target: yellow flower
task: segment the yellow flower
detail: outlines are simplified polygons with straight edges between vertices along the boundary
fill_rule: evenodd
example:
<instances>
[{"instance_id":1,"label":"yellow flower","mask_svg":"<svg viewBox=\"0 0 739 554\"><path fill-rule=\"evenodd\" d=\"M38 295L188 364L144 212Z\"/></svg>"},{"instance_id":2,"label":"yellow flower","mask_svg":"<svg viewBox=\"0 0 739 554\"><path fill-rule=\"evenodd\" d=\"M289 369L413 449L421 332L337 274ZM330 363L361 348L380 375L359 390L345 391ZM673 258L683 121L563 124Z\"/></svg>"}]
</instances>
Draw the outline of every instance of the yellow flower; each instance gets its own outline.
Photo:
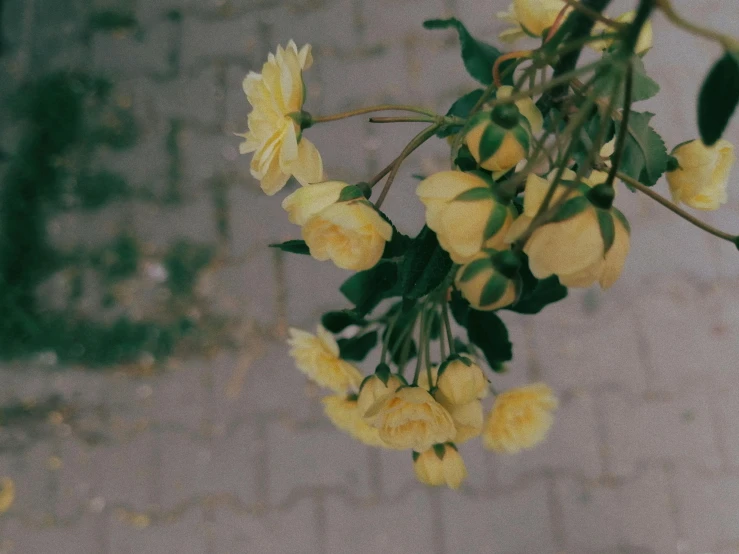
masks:
<instances>
[{"instance_id":1,"label":"yellow flower","mask_svg":"<svg viewBox=\"0 0 739 554\"><path fill-rule=\"evenodd\" d=\"M528 97L515 101L515 104L519 110L521 115L525 117L529 124L532 133L536 135L540 133L543 129L543 116L540 111L536 106L532 98ZM496 92L496 98L501 99L510 97L513 93L513 87L506 85L498 88Z\"/></svg>"},{"instance_id":2,"label":"yellow flower","mask_svg":"<svg viewBox=\"0 0 739 554\"><path fill-rule=\"evenodd\" d=\"M513 0L513 9L517 20L525 32L532 36L539 37L543 36L544 32L553 25L559 14L566 5L564 1L560 0Z\"/></svg>"},{"instance_id":3,"label":"yellow flower","mask_svg":"<svg viewBox=\"0 0 739 554\"><path fill-rule=\"evenodd\" d=\"M522 116L518 105L512 104L500 104L491 111L483 111L473 116L469 130L464 137L464 141L473 157L482 168L498 174L502 174L513 168L528 155L530 143L530 130L524 125L528 125L528 119Z\"/></svg>"},{"instance_id":4,"label":"yellow flower","mask_svg":"<svg viewBox=\"0 0 739 554\"><path fill-rule=\"evenodd\" d=\"M465 404L454 404L446 402L445 398L437 392L436 398L450 414L455 426L456 434L453 440L456 444L461 444L480 435L482 431L483 423L483 409L482 404L478 399Z\"/></svg>"},{"instance_id":5,"label":"yellow flower","mask_svg":"<svg viewBox=\"0 0 739 554\"><path fill-rule=\"evenodd\" d=\"M380 399L393 393L399 388L407 384L403 378L397 375L389 373L389 367L384 373L380 369L374 374L367 377L361 382L358 398L358 406L359 412L363 417L369 409Z\"/></svg>"},{"instance_id":6,"label":"yellow flower","mask_svg":"<svg viewBox=\"0 0 739 554\"><path fill-rule=\"evenodd\" d=\"M418 386L426 390L430 390L435 384L437 380L439 365L433 365L430 369L432 382L429 384L428 373L426 370L422 370L419 375Z\"/></svg>"},{"instance_id":7,"label":"yellow flower","mask_svg":"<svg viewBox=\"0 0 739 554\"><path fill-rule=\"evenodd\" d=\"M8 511L15 501L15 485L12 479L8 477L0 478L0 515Z\"/></svg>"},{"instance_id":8,"label":"yellow flower","mask_svg":"<svg viewBox=\"0 0 739 554\"><path fill-rule=\"evenodd\" d=\"M647 21L643 26L634 49L636 54L642 54L647 52L653 45L653 30L651 22ZM601 22L596 22L591 33L594 36L615 32L613 28ZM603 39L605 40L593 41L587 44L597 51L603 51L610 47L613 43L613 39ZM619 23L632 23L637 12L633 11L629 11L615 18L615 21Z\"/></svg>"},{"instance_id":9,"label":"yellow flower","mask_svg":"<svg viewBox=\"0 0 739 554\"><path fill-rule=\"evenodd\" d=\"M455 286L469 302L474 309L486 311L492 311L512 304L517 300L522 288L522 282L518 272L520 261L511 251L505 251L484 250L471 261L460 267L455 276Z\"/></svg>"},{"instance_id":10,"label":"yellow flower","mask_svg":"<svg viewBox=\"0 0 739 554\"><path fill-rule=\"evenodd\" d=\"M440 245L447 251L454 262L462 264L471 260L484 248L502 249L505 245L506 234L514 219L514 212L512 207L498 198L492 188L492 184L481 175L456 171L444 171L432 175L421 182L417 189L417 194L426 207L426 225L436 233Z\"/></svg>"},{"instance_id":11,"label":"yellow flower","mask_svg":"<svg viewBox=\"0 0 739 554\"><path fill-rule=\"evenodd\" d=\"M558 402L551 389L543 383L537 383L503 392L497 396L491 412L486 420L483 435L483 445L487 448L498 452L511 453L516 453L523 449L531 448L543 440L553 422L552 411L557 407Z\"/></svg>"},{"instance_id":12,"label":"yellow flower","mask_svg":"<svg viewBox=\"0 0 739 554\"><path fill-rule=\"evenodd\" d=\"M378 429L380 438L391 447L403 449L408 448L421 452L426 450L436 443L442 443L452 439L456 432L451 415L424 389L417 387L402 387L392 394L378 400L367 412L365 416L370 424Z\"/></svg>"},{"instance_id":13,"label":"yellow flower","mask_svg":"<svg viewBox=\"0 0 739 554\"><path fill-rule=\"evenodd\" d=\"M282 203L282 208L288 212L288 218L290 222L301 226L306 224L308 220L339 200L342 191L349 186L347 183L339 181L327 181L302 187L286 197Z\"/></svg>"},{"instance_id":14,"label":"yellow flower","mask_svg":"<svg viewBox=\"0 0 739 554\"><path fill-rule=\"evenodd\" d=\"M451 443L438 444L420 453L416 451L413 452L414 471L419 481L425 484L433 486L441 486L445 485L453 489L457 489L468 475L464 462L455 445Z\"/></svg>"},{"instance_id":15,"label":"yellow flower","mask_svg":"<svg viewBox=\"0 0 739 554\"><path fill-rule=\"evenodd\" d=\"M467 357L459 356L444 362L440 368L436 385L439 393L446 403L457 404L465 404L478 399L484 398L488 392L488 382L481 368Z\"/></svg>"},{"instance_id":16,"label":"yellow flower","mask_svg":"<svg viewBox=\"0 0 739 554\"><path fill-rule=\"evenodd\" d=\"M334 203L323 209L308 220L302 228L302 236L309 248L311 256L322 261L331 259L338 268L359 271L368 269L376 265L381 258L387 241L392 238L392 226L382 218L372 204L362 198L349 201Z\"/></svg>"},{"instance_id":17,"label":"yellow flower","mask_svg":"<svg viewBox=\"0 0 739 554\"><path fill-rule=\"evenodd\" d=\"M300 126L289 114L301 112L305 96L302 71L309 68L312 63L311 49L309 44L299 50L291 40L285 48L278 46L276 54L270 54L260 73L250 72L243 82L244 91L253 109L248 118L248 131L241 136L245 139L240 148L241 154L254 152L250 168L252 175L259 180L265 194L272 195L282 189L292 174L302 185L321 181L323 172L322 160L319 153L313 144L302 136Z\"/></svg>"},{"instance_id":18,"label":"yellow flower","mask_svg":"<svg viewBox=\"0 0 739 554\"><path fill-rule=\"evenodd\" d=\"M330 389L339 394L345 393L349 390L357 390L362 380L362 376L358 369L340 358L338 345L331 334L319 325L316 335L294 328L289 329L290 336L287 342L291 347L289 353L294 359L298 369L318 384Z\"/></svg>"},{"instance_id":19,"label":"yellow flower","mask_svg":"<svg viewBox=\"0 0 739 554\"><path fill-rule=\"evenodd\" d=\"M367 424L360 413L357 403L356 397L336 396L329 396L322 399L325 414L337 428L346 432L354 438L367 445L381 447L387 447L379 437L379 434L377 429Z\"/></svg>"},{"instance_id":20,"label":"yellow flower","mask_svg":"<svg viewBox=\"0 0 739 554\"><path fill-rule=\"evenodd\" d=\"M630 230L626 218L616 208L602 209L593 204L592 200L604 186L590 188L590 183L585 181L576 185L576 192L571 194L560 209L555 220L537 228L525 244L524 251L529 257L529 266L535 277L543 279L553 274L558 276L561 283L570 287L588 287L598 281L604 290L613 285L620 275L630 248ZM508 240L513 241L525 231L543 201L550 183L532 173L527 180L524 202L524 211L509 232ZM554 205L570 188L559 184L550 205ZM569 181L575 176L567 173L564 178Z\"/></svg>"},{"instance_id":21,"label":"yellow flower","mask_svg":"<svg viewBox=\"0 0 739 554\"><path fill-rule=\"evenodd\" d=\"M667 173L666 176L674 201L682 202L694 208L702 210L716 210L722 204L727 202L726 187L732 167L735 161L734 147L728 140L722 139L709 148L701 140L694 140L677 146L672 153L678 162L680 167Z\"/></svg>"}]
</instances>

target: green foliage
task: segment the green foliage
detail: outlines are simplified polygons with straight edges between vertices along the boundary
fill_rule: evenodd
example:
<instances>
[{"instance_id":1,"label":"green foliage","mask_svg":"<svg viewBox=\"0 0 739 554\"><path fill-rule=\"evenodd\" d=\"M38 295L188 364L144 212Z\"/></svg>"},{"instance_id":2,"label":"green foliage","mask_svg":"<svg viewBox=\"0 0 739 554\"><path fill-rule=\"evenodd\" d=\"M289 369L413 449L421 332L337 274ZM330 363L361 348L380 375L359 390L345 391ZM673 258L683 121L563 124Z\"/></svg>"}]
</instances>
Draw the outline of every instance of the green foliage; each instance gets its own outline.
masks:
<instances>
[{"instance_id":1,"label":"green foliage","mask_svg":"<svg viewBox=\"0 0 739 554\"><path fill-rule=\"evenodd\" d=\"M378 332L376 330L350 338L342 338L337 341L340 350L340 354L343 359L351 361L360 361L364 360L369 352L376 346L378 339Z\"/></svg>"},{"instance_id":2,"label":"green foliage","mask_svg":"<svg viewBox=\"0 0 739 554\"><path fill-rule=\"evenodd\" d=\"M125 179L119 174L109 171L104 170L92 173L84 173L80 174L75 183L74 191L79 203L82 208L94 210L99 208L114 200L128 197L131 193L131 189Z\"/></svg>"},{"instance_id":3,"label":"green foliage","mask_svg":"<svg viewBox=\"0 0 739 554\"><path fill-rule=\"evenodd\" d=\"M348 300L355 305L355 312L362 317L371 311L384 299L397 294L398 272L398 265L394 262L381 260L376 266L368 270L359 272L352 276L341 285L340 290Z\"/></svg>"},{"instance_id":4,"label":"green foliage","mask_svg":"<svg viewBox=\"0 0 739 554\"><path fill-rule=\"evenodd\" d=\"M702 86L698 100L698 124L702 140L706 145L711 146L720 139L739 102L739 52L726 52L722 58L712 67Z\"/></svg>"},{"instance_id":5,"label":"green foliage","mask_svg":"<svg viewBox=\"0 0 739 554\"><path fill-rule=\"evenodd\" d=\"M126 10L103 10L92 13L88 21L88 28L92 31L120 31L133 30L138 26L138 22L133 12Z\"/></svg>"},{"instance_id":6,"label":"green foliage","mask_svg":"<svg viewBox=\"0 0 739 554\"><path fill-rule=\"evenodd\" d=\"M452 265L452 262L447 252L443 250L439 244L435 233L425 225L418 236L413 240L400 268L401 292L404 297L415 299L421 298L439 286L446 277Z\"/></svg>"},{"instance_id":7,"label":"green foliage","mask_svg":"<svg viewBox=\"0 0 739 554\"><path fill-rule=\"evenodd\" d=\"M667 169L669 158L664 142L660 136L648 123L654 114L648 113L631 112L628 126L629 134L626 138L620 171L648 186L653 186Z\"/></svg>"},{"instance_id":8,"label":"green foliage","mask_svg":"<svg viewBox=\"0 0 739 554\"><path fill-rule=\"evenodd\" d=\"M310 250L305 241L297 239L298 240L289 240L285 242L277 244L270 244L269 247L276 248L285 252L293 253L297 254L310 255Z\"/></svg>"},{"instance_id":9,"label":"green foliage","mask_svg":"<svg viewBox=\"0 0 739 554\"><path fill-rule=\"evenodd\" d=\"M193 243L186 240L180 240L174 244L163 260L169 276L167 283L175 296L182 296L191 294L199 273L202 269L210 263L214 255L213 247Z\"/></svg>"},{"instance_id":10,"label":"green foliage","mask_svg":"<svg viewBox=\"0 0 739 554\"><path fill-rule=\"evenodd\" d=\"M500 368L502 363L512 359L512 345L508 337L508 332L504 323L495 313L470 309L468 315L466 325L470 342L482 350L488 363L493 370Z\"/></svg>"},{"instance_id":11,"label":"green foliage","mask_svg":"<svg viewBox=\"0 0 739 554\"><path fill-rule=\"evenodd\" d=\"M364 318L359 316L358 316L353 310L330 311L323 315L321 321L324 328L333 333L339 333L351 325L364 326L368 323Z\"/></svg>"},{"instance_id":12,"label":"green foliage","mask_svg":"<svg viewBox=\"0 0 739 554\"><path fill-rule=\"evenodd\" d=\"M91 261L93 265L101 274L105 282L115 282L132 276L136 273L141 256L141 254L138 243L132 235L122 234L109 246L94 253L91 257Z\"/></svg>"},{"instance_id":13,"label":"green foliage","mask_svg":"<svg viewBox=\"0 0 739 554\"><path fill-rule=\"evenodd\" d=\"M449 116L459 117L464 119L468 117L472 109L484 93L483 89L476 89L462 96L453 103L446 115ZM462 125L454 125L452 126L442 127L437 133L438 137L443 138L462 131Z\"/></svg>"}]
</instances>

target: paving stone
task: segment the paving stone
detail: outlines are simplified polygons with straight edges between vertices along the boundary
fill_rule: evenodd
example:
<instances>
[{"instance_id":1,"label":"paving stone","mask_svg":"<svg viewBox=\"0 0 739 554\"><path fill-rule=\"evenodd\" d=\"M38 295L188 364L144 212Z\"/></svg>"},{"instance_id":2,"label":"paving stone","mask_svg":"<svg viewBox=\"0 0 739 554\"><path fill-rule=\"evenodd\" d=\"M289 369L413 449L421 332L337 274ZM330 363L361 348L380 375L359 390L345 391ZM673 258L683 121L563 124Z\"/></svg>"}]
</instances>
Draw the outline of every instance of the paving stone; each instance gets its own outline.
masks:
<instances>
[{"instance_id":1,"label":"paving stone","mask_svg":"<svg viewBox=\"0 0 739 554\"><path fill-rule=\"evenodd\" d=\"M663 472L658 469L652 469L630 479L602 483L564 478L557 478L556 490L562 510L568 545L567 551L580 549L600 552L609 548L618 551L630 552L641 548L645 553L677 552L677 531L669 510L670 500L667 481Z\"/></svg>"},{"instance_id":2,"label":"paving stone","mask_svg":"<svg viewBox=\"0 0 739 554\"><path fill-rule=\"evenodd\" d=\"M332 554L352 551L365 552L369 554L381 553L404 554L419 554L433 551L433 539L432 516L428 491L420 489L404 496L393 504L377 503L357 504L336 496L330 496L326 502L327 551Z\"/></svg>"},{"instance_id":3,"label":"paving stone","mask_svg":"<svg viewBox=\"0 0 739 554\"><path fill-rule=\"evenodd\" d=\"M209 529L213 534L216 552L220 554L240 554L246 552L257 552L267 554L280 554L288 552L298 554L311 554L320 551L319 540L317 534L314 500L306 498L283 509L241 514L225 508L217 510L214 523Z\"/></svg>"},{"instance_id":4,"label":"paving stone","mask_svg":"<svg viewBox=\"0 0 739 554\"><path fill-rule=\"evenodd\" d=\"M553 553L557 552L552 534L552 526L547 505L547 492L543 478L528 481L509 492L496 492L495 496L475 497L467 497L456 492L444 491L442 509L444 516L444 533L447 551L452 552L474 552L485 551L497 554L510 554L522 552Z\"/></svg>"}]
</instances>

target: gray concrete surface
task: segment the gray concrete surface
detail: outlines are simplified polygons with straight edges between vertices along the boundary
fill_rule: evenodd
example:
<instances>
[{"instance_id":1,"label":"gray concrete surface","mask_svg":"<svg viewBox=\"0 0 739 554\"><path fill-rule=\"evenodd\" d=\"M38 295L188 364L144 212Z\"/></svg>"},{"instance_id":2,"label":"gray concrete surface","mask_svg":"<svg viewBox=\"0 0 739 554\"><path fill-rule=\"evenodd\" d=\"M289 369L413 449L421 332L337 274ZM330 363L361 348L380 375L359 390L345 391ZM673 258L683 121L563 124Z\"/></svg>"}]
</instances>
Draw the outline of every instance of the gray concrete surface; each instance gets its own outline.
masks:
<instances>
[{"instance_id":1,"label":"gray concrete surface","mask_svg":"<svg viewBox=\"0 0 739 554\"><path fill-rule=\"evenodd\" d=\"M286 323L311 328L322 310L343 304L335 287L345 276L338 269L303 258L276 259L265 244L297 235L275 199L262 196L231 133L243 130L248 109L239 84L248 70L259 70L267 51L290 39L314 44L315 67L307 74L309 111L323 114L378 101L416 102L441 109L474 84L464 73L452 35L423 31L422 18L457 14L477 33L491 37L503 27L492 16L508 2L491 0L5 0L3 23L9 44L0 69L0 88L8 90L21 78L64 66L96 70L114 77L145 129L138 148L117 161L131 180L163 187L168 159L164 138L171 118L183 120L183 205L164 209L133 203L107 208L104 214L71 214L56 229L80 240L90 225L132 221L145 240L165 244L180 235L217 240L211 185L215 175L227 180L231 228L228 265L208 273L198 292L217 309L242 317L241 351L181 360L164 374L146 377L13 366L0 370L0 399L31 398L52 392L105 408L97 421L108 440L94 447L80 441L66 424L23 450L0 454L0 475L11 475L17 486L17 503L0 520L0 552L25 554L308 553L730 554L739 550L739 253L644 198L621 191L617 202L633 223L633 248L623 277L610 292L580 291L534 319L506 315L515 341L515 358L498 388L544 378L563 400L549 439L534 450L512 458L484 452L477 443L461 448L471 475L461 492L429 490L415 482L408 454L371 450L334 431L321 414L318 394L293 368L282 339ZM696 136L694 98L701 79L718 52L716 46L687 36L655 17L656 46L645 62L664 90L659 99L644 103L670 145ZM323 154L330 177L362 178L388 162L414 132L406 128L374 127L356 120L311 129L308 134ZM403 231L411 231L422 221L409 174L443 164L444 143L427 145L403 169L386 206ZM107 7L134 9L143 31L139 36L98 32L86 43L76 38L91 10ZM739 11L735 0L680 0L678 8L706 24L737 34ZM739 169L734 169L729 204L706 219L729 230L739 229ZM735 120L728 137L739 144L739 121ZM172 8L182 11L180 22L165 17ZM615 2L624 9L634 2Z\"/></svg>"}]
</instances>

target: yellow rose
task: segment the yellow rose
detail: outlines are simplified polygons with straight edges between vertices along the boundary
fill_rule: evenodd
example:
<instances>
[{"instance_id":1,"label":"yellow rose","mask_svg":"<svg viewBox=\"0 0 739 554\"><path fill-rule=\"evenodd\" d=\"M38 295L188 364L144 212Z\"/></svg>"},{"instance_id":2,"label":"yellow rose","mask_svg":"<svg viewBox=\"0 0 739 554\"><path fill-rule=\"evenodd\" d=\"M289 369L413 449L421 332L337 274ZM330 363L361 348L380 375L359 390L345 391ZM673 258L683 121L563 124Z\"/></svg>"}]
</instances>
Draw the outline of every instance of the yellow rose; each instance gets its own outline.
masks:
<instances>
[{"instance_id":1,"label":"yellow rose","mask_svg":"<svg viewBox=\"0 0 739 554\"><path fill-rule=\"evenodd\" d=\"M418 386L426 390L431 390L437 381L438 372L439 366L435 365L430 368L432 381L433 382L429 383L428 372L425 370L421 370L418 381Z\"/></svg>"},{"instance_id":2,"label":"yellow rose","mask_svg":"<svg viewBox=\"0 0 739 554\"><path fill-rule=\"evenodd\" d=\"M8 477L5 477L0 480L0 515L8 511L15 501L15 485L12 479Z\"/></svg>"},{"instance_id":3,"label":"yellow rose","mask_svg":"<svg viewBox=\"0 0 739 554\"><path fill-rule=\"evenodd\" d=\"M678 162L680 167L666 174L667 179L673 199L677 202L681 202L699 210L716 210L722 204L727 203L727 195L726 190L730 172L735 160L734 147L728 140L722 139L709 148L701 140L694 140L677 146L672 153Z\"/></svg>"},{"instance_id":4,"label":"yellow rose","mask_svg":"<svg viewBox=\"0 0 739 554\"><path fill-rule=\"evenodd\" d=\"M413 386L406 386L399 389L392 394L378 400L367 412L365 416L369 424L377 428L381 439L391 447L403 449L409 448L421 452L425 451L433 445L451 440L456 432L451 415L424 389Z\"/></svg>"},{"instance_id":5,"label":"yellow rose","mask_svg":"<svg viewBox=\"0 0 739 554\"><path fill-rule=\"evenodd\" d=\"M331 259L335 265L343 269L359 271L368 269L376 265L381 258L387 241L392 237L392 226L382 218L372 204L362 198L349 201L334 203L323 209L309 219L302 227L302 236L310 250L310 255L321 261Z\"/></svg>"},{"instance_id":6,"label":"yellow rose","mask_svg":"<svg viewBox=\"0 0 739 554\"><path fill-rule=\"evenodd\" d=\"M442 171L422 180L417 189L417 194L426 208L426 225L436 233L440 246L447 251L454 262L462 264L471 260L484 248L504 249L506 234L514 219L514 212L512 207L498 198L490 183L482 175L457 171Z\"/></svg>"},{"instance_id":7,"label":"yellow rose","mask_svg":"<svg viewBox=\"0 0 739 554\"><path fill-rule=\"evenodd\" d=\"M591 189L588 181L576 184L576 192L571 194L559 210L554 220L537 228L525 244L524 251L529 257L529 266L535 277L542 279L557 274L561 283L570 287L588 287L598 281L604 290L613 285L620 275L630 248L630 230L627 220L616 208L602 209L593 204L593 199L606 187L602 184ZM524 197L524 211L509 231L508 240L512 241L519 237L528 227L542 202L551 183L533 174L528 177ZM569 189L563 184L558 186L550 206L554 205ZM568 181L575 177L568 173L563 176Z\"/></svg>"},{"instance_id":8,"label":"yellow rose","mask_svg":"<svg viewBox=\"0 0 739 554\"><path fill-rule=\"evenodd\" d=\"M278 46L276 54L270 54L267 61L263 66L261 74L250 72L243 82L244 91L253 109L248 118L248 131L241 136L246 140L240 145L241 154L254 152L250 168L252 175L259 180L265 194L272 195L282 189L291 175L304 185L322 180L323 168L320 154L313 144L302 136L300 126L288 114L301 112L305 96L302 71L309 68L312 63L311 46L306 44L300 51L291 40L285 48Z\"/></svg>"},{"instance_id":9,"label":"yellow rose","mask_svg":"<svg viewBox=\"0 0 739 554\"><path fill-rule=\"evenodd\" d=\"M363 417L369 409L380 399L393 393L402 386L406 386L408 384L401 376L389 373L389 368L384 372L380 369L374 374L366 377L361 383L358 398L358 406L359 412Z\"/></svg>"},{"instance_id":10,"label":"yellow rose","mask_svg":"<svg viewBox=\"0 0 739 554\"><path fill-rule=\"evenodd\" d=\"M348 433L352 437L367 445L379 447L387 447L379 437L379 434L377 429L367 424L361 415L358 407L356 397L352 396L348 397L344 396L329 396L322 399L325 414L337 428Z\"/></svg>"},{"instance_id":11,"label":"yellow rose","mask_svg":"<svg viewBox=\"0 0 739 554\"><path fill-rule=\"evenodd\" d=\"M291 346L289 353L294 359L298 369L319 385L330 389L339 394L345 393L349 390L357 390L362 380L362 375L358 369L339 357L339 348L333 336L320 325L317 329L317 334L313 335L305 331L294 328L289 329L290 335L287 342Z\"/></svg>"},{"instance_id":12,"label":"yellow rose","mask_svg":"<svg viewBox=\"0 0 739 554\"><path fill-rule=\"evenodd\" d=\"M564 1L560 0L514 0L513 3L514 12L518 21L524 30L529 34L536 37L542 37L544 32L554 24L559 14L566 5Z\"/></svg>"},{"instance_id":13,"label":"yellow rose","mask_svg":"<svg viewBox=\"0 0 739 554\"><path fill-rule=\"evenodd\" d=\"M491 111L480 112L474 116L470 124L470 128L464 137L464 141L473 157L483 169L502 174L513 168L528 155L530 143L530 132L522 122L528 120L522 116L518 107L514 104L500 104Z\"/></svg>"},{"instance_id":14,"label":"yellow rose","mask_svg":"<svg viewBox=\"0 0 739 554\"><path fill-rule=\"evenodd\" d=\"M558 402L551 389L543 383L537 383L503 392L496 397L492 410L487 418L483 432L483 445L487 448L498 452L509 453L516 453L523 449L531 448L543 440L553 422L552 411L557 407Z\"/></svg>"},{"instance_id":15,"label":"yellow rose","mask_svg":"<svg viewBox=\"0 0 739 554\"><path fill-rule=\"evenodd\" d=\"M420 453L416 451L413 452L414 471L418 479L422 483L433 486L441 486L445 485L453 489L457 489L468 475L464 462L455 445L451 443L438 444Z\"/></svg>"},{"instance_id":16,"label":"yellow rose","mask_svg":"<svg viewBox=\"0 0 739 554\"><path fill-rule=\"evenodd\" d=\"M450 359L441 365L436 384L438 392L447 404L465 404L478 399L484 398L488 392L488 382L481 368L466 356L459 356Z\"/></svg>"},{"instance_id":17,"label":"yellow rose","mask_svg":"<svg viewBox=\"0 0 739 554\"><path fill-rule=\"evenodd\" d=\"M301 226L305 224L309 219L339 200L342 191L349 186L347 183L339 181L327 181L302 187L286 197L282 203L282 208L288 212L288 218L290 222Z\"/></svg>"},{"instance_id":18,"label":"yellow rose","mask_svg":"<svg viewBox=\"0 0 739 554\"><path fill-rule=\"evenodd\" d=\"M512 304L517 300L522 288L522 282L518 272L520 264L517 257L511 251L504 251L484 250L471 261L460 267L455 276L455 286L469 302L474 309L486 311L492 311Z\"/></svg>"},{"instance_id":19,"label":"yellow rose","mask_svg":"<svg viewBox=\"0 0 739 554\"><path fill-rule=\"evenodd\" d=\"M454 404L446 402L445 398L437 392L437 399L450 414L455 425L456 433L453 442L461 444L480 435L482 431L484 417L482 404L478 399L465 404Z\"/></svg>"},{"instance_id":20,"label":"yellow rose","mask_svg":"<svg viewBox=\"0 0 739 554\"><path fill-rule=\"evenodd\" d=\"M636 54L642 54L647 52L653 45L653 30L651 22L647 21L643 26L634 49ZM615 32L613 28L601 22L596 22L592 31L592 35L595 36ZM602 40L589 42L589 46L597 51L604 51L612 45L614 39L606 39ZM615 21L619 23L632 23L637 12L633 11L629 11L615 18Z\"/></svg>"}]
</instances>

